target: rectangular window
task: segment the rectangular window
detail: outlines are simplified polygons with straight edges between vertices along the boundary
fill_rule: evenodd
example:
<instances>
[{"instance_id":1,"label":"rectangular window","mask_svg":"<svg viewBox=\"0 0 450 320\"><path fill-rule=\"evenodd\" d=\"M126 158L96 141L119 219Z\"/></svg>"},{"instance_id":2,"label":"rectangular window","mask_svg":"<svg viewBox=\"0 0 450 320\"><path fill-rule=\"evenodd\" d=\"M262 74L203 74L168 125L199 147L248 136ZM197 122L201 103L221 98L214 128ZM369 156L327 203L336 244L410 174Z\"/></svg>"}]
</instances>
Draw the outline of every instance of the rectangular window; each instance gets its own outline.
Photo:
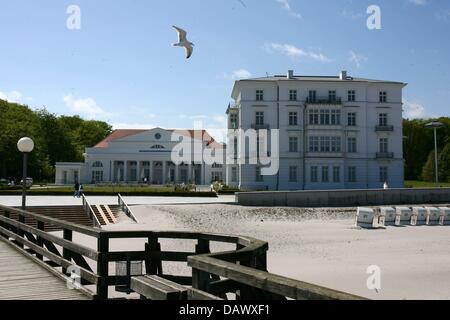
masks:
<instances>
[{"instance_id":1,"label":"rectangular window","mask_svg":"<svg viewBox=\"0 0 450 320\"><path fill-rule=\"evenodd\" d=\"M386 113L380 113L379 116L379 126L387 126L388 124L388 114Z\"/></svg>"},{"instance_id":2,"label":"rectangular window","mask_svg":"<svg viewBox=\"0 0 450 320\"><path fill-rule=\"evenodd\" d=\"M230 124L232 129L237 129L238 127L238 115L236 114L231 114L230 117Z\"/></svg>"},{"instance_id":3,"label":"rectangular window","mask_svg":"<svg viewBox=\"0 0 450 320\"><path fill-rule=\"evenodd\" d=\"M326 137L322 136L321 138L320 136L320 152L325 153L329 153L331 150L331 139L330 137Z\"/></svg>"},{"instance_id":4,"label":"rectangular window","mask_svg":"<svg viewBox=\"0 0 450 320\"><path fill-rule=\"evenodd\" d=\"M357 182L356 167L352 166L350 167L348 167L348 182L353 183Z\"/></svg>"},{"instance_id":5,"label":"rectangular window","mask_svg":"<svg viewBox=\"0 0 450 320\"><path fill-rule=\"evenodd\" d=\"M308 99L308 100L311 104L311 102L315 102L316 100L316 91L314 90L310 90L309 92Z\"/></svg>"},{"instance_id":6,"label":"rectangular window","mask_svg":"<svg viewBox=\"0 0 450 320\"><path fill-rule=\"evenodd\" d=\"M319 152L319 137L314 136L310 136L309 139L309 152Z\"/></svg>"},{"instance_id":7,"label":"rectangular window","mask_svg":"<svg viewBox=\"0 0 450 320\"><path fill-rule=\"evenodd\" d=\"M331 125L340 125L341 123L341 111L339 110L331 110Z\"/></svg>"},{"instance_id":8,"label":"rectangular window","mask_svg":"<svg viewBox=\"0 0 450 320\"><path fill-rule=\"evenodd\" d=\"M289 100L292 101L297 101L297 90L290 90L289 93Z\"/></svg>"},{"instance_id":9,"label":"rectangular window","mask_svg":"<svg viewBox=\"0 0 450 320\"><path fill-rule=\"evenodd\" d=\"M386 103L387 101L387 92L383 91L379 92L379 102L382 103Z\"/></svg>"},{"instance_id":10,"label":"rectangular window","mask_svg":"<svg viewBox=\"0 0 450 320\"><path fill-rule=\"evenodd\" d=\"M356 153L357 151L357 141L355 137L348 137L347 140L347 152L350 153Z\"/></svg>"},{"instance_id":11,"label":"rectangular window","mask_svg":"<svg viewBox=\"0 0 450 320\"><path fill-rule=\"evenodd\" d=\"M340 183L341 178L340 177L340 167L335 166L334 168L333 166L333 182L336 183Z\"/></svg>"},{"instance_id":12,"label":"rectangular window","mask_svg":"<svg viewBox=\"0 0 450 320\"><path fill-rule=\"evenodd\" d=\"M320 110L320 124L323 125L329 125L330 123L330 110Z\"/></svg>"},{"instance_id":13,"label":"rectangular window","mask_svg":"<svg viewBox=\"0 0 450 320\"><path fill-rule=\"evenodd\" d=\"M237 180L237 167L232 167L231 176L231 181L233 182L237 182L238 178Z\"/></svg>"},{"instance_id":14,"label":"rectangular window","mask_svg":"<svg viewBox=\"0 0 450 320\"><path fill-rule=\"evenodd\" d=\"M311 109L313 110L309 110L309 124L312 125L318 125L319 123L319 110L315 109Z\"/></svg>"},{"instance_id":15,"label":"rectangular window","mask_svg":"<svg viewBox=\"0 0 450 320\"><path fill-rule=\"evenodd\" d=\"M289 182L297 182L298 180L298 171L296 166L290 166L289 169Z\"/></svg>"},{"instance_id":16,"label":"rectangular window","mask_svg":"<svg viewBox=\"0 0 450 320\"><path fill-rule=\"evenodd\" d=\"M322 182L325 183L329 182L329 167L327 166L323 166L322 169Z\"/></svg>"},{"instance_id":17,"label":"rectangular window","mask_svg":"<svg viewBox=\"0 0 450 320\"><path fill-rule=\"evenodd\" d=\"M388 182L388 167L380 167L380 168L379 174L380 182L385 183L383 182Z\"/></svg>"},{"instance_id":18,"label":"rectangular window","mask_svg":"<svg viewBox=\"0 0 450 320\"><path fill-rule=\"evenodd\" d=\"M310 176L311 182L315 183L318 182L318 168L317 166L313 166L309 169L311 169Z\"/></svg>"},{"instance_id":19,"label":"rectangular window","mask_svg":"<svg viewBox=\"0 0 450 320\"><path fill-rule=\"evenodd\" d=\"M256 125L264 125L264 112L256 112L255 117L255 121Z\"/></svg>"},{"instance_id":20,"label":"rectangular window","mask_svg":"<svg viewBox=\"0 0 450 320\"><path fill-rule=\"evenodd\" d=\"M289 125L292 126L297 126L298 124L298 113L296 112L289 112Z\"/></svg>"},{"instance_id":21,"label":"rectangular window","mask_svg":"<svg viewBox=\"0 0 450 320\"><path fill-rule=\"evenodd\" d=\"M264 91L262 90L256 90L256 101L263 101L264 99Z\"/></svg>"},{"instance_id":22,"label":"rectangular window","mask_svg":"<svg viewBox=\"0 0 450 320\"><path fill-rule=\"evenodd\" d=\"M92 182L97 183L99 182L103 182L103 171L92 171Z\"/></svg>"},{"instance_id":23,"label":"rectangular window","mask_svg":"<svg viewBox=\"0 0 450 320\"><path fill-rule=\"evenodd\" d=\"M355 90L349 90L348 93L348 101L350 102L354 102L356 99L356 95Z\"/></svg>"},{"instance_id":24,"label":"rectangular window","mask_svg":"<svg viewBox=\"0 0 450 320\"><path fill-rule=\"evenodd\" d=\"M298 137L289 137L289 151L290 153L294 153L298 152Z\"/></svg>"},{"instance_id":25,"label":"rectangular window","mask_svg":"<svg viewBox=\"0 0 450 320\"><path fill-rule=\"evenodd\" d=\"M388 146L388 138L380 138L379 141L379 152L382 153L386 153L390 152L387 150L389 149Z\"/></svg>"},{"instance_id":26,"label":"rectangular window","mask_svg":"<svg viewBox=\"0 0 450 320\"><path fill-rule=\"evenodd\" d=\"M264 180L264 178L262 174L261 173L261 167L257 166L255 171L257 172L255 172L256 176L256 182L263 182Z\"/></svg>"},{"instance_id":27,"label":"rectangular window","mask_svg":"<svg viewBox=\"0 0 450 320\"><path fill-rule=\"evenodd\" d=\"M329 91L329 101L336 101L336 91L332 90L333 91Z\"/></svg>"},{"instance_id":28,"label":"rectangular window","mask_svg":"<svg viewBox=\"0 0 450 320\"><path fill-rule=\"evenodd\" d=\"M347 116L348 121L347 124L349 126L356 126L356 113L352 112L350 113L348 113Z\"/></svg>"},{"instance_id":29,"label":"rectangular window","mask_svg":"<svg viewBox=\"0 0 450 320\"><path fill-rule=\"evenodd\" d=\"M329 151L337 153L341 152L341 137L331 137L331 150Z\"/></svg>"}]
</instances>

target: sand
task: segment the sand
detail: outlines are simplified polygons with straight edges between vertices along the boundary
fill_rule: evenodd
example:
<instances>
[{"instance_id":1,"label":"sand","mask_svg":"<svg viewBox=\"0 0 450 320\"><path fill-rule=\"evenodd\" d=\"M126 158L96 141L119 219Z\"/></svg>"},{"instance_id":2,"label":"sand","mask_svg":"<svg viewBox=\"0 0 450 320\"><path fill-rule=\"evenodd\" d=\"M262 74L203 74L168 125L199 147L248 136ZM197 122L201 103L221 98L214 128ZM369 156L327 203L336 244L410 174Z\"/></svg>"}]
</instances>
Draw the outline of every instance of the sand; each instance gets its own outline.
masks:
<instances>
[{"instance_id":1,"label":"sand","mask_svg":"<svg viewBox=\"0 0 450 320\"><path fill-rule=\"evenodd\" d=\"M252 236L269 242L268 263L269 271L296 279L355 294L374 299L450 299L450 226L392 227L376 230L359 229L354 226L355 208L331 209L268 208L244 207L228 204L196 204L192 205L155 205L133 206L132 210L141 223L135 224L125 220L119 224L107 228L115 229L185 230L226 233ZM381 290L377 292L368 289L366 283L369 276L366 271L371 264L381 267ZM163 250L179 250L192 249L193 243L170 241L163 243ZM189 270L179 263L177 267L167 266L169 272L173 270L188 274ZM127 244L117 243L113 246L124 250L130 248L138 242L128 242ZM220 250L224 247L218 246L213 249Z\"/></svg>"}]
</instances>

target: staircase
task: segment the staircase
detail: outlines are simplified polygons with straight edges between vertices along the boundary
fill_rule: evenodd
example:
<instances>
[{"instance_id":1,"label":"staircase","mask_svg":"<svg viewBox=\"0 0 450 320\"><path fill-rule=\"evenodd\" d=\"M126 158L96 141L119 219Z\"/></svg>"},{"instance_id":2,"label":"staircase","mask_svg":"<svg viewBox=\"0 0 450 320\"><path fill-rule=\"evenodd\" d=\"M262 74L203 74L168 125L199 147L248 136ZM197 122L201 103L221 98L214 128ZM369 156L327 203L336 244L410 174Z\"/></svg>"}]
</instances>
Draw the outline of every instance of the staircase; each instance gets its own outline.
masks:
<instances>
[{"instance_id":1,"label":"staircase","mask_svg":"<svg viewBox=\"0 0 450 320\"><path fill-rule=\"evenodd\" d=\"M117 223L117 219L119 214L120 209L118 205L92 205L91 207L98 220L102 226L110 224L114 224Z\"/></svg>"}]
</instances>

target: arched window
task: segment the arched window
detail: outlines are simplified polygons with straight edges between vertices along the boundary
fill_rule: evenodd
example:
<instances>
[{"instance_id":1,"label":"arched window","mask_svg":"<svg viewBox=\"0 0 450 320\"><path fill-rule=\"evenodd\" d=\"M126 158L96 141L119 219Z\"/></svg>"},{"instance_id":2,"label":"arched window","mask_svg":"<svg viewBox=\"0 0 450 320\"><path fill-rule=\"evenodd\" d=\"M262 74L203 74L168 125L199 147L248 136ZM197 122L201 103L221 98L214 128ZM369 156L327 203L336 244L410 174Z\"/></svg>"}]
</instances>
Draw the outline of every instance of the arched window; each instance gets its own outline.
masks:
<instances>
[{"instance_id":1,"label":"arched window","mask_svg":"<svg viewBox=\"0 0 450 320\"><path fill-rule=\"evenodd\" d=\"M98 161L97 161L93 163L92 167L95 168L103 168L103 166L102 162Z\"/></svg>"}]
</instances>

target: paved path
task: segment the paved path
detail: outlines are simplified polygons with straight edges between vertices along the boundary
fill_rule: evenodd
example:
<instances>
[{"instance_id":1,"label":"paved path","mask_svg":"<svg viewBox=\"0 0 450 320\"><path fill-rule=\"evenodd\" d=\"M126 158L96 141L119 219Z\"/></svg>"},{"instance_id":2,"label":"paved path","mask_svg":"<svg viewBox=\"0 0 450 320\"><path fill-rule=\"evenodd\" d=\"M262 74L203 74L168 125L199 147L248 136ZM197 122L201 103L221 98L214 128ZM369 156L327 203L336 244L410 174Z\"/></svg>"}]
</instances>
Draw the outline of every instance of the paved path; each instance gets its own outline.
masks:
<instances>
[{"instance_id":1,"label":"paved path","mask_svg":"<svg viewBox=\"0 0 450 320\"><path fill-rule=\"evenodd\" d=\"M87 297L78 291L68 289L65 282L53 275L48 271L23 255L1 239L0 240L0 300L87 300Z\"/></svg>"},{"instance_id":2,"label":"paved path","mask_svg":"<svg viewBox=\"0 0 450 320\"><path fill-rule=\"evenodd\" d=\"M153 205L176 204L198 204L221 203L232 203L236 200L234 195L224 195L217 198L201 197L123 197L128 205ZM27 205L32 206L82 205L81 199L70 196L27 196ZM110 205L117 204L117 196L87 196L88 200L92 205L101 204L106 204ZM6 206L21 206L21 196L0 196L0 204Z\"/></svg>"}]
</instances>

